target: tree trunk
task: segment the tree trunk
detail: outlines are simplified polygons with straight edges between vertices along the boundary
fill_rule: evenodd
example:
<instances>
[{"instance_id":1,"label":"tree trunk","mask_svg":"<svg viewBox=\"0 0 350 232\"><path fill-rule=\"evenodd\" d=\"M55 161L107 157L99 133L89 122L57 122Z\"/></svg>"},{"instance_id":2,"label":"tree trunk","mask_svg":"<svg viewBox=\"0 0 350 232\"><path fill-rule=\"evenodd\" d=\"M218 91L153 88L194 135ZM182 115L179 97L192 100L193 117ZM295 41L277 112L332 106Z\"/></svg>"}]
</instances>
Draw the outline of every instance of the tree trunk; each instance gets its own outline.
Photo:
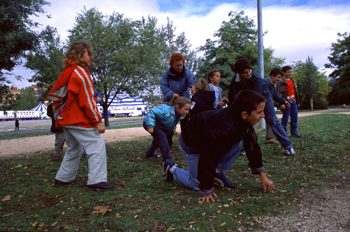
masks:
<instances>
[{"instance_id":1,"label":"tree trunk","mask_svg":"<svg viewBox=\"0 0 350 232\"><path fill-rule=\"evenodd\" d=\"M104 117L105 123L105 127L109 127L110 126L109 123L109 117L108 106L103 106Z\"/></svg>"}]
</instances>

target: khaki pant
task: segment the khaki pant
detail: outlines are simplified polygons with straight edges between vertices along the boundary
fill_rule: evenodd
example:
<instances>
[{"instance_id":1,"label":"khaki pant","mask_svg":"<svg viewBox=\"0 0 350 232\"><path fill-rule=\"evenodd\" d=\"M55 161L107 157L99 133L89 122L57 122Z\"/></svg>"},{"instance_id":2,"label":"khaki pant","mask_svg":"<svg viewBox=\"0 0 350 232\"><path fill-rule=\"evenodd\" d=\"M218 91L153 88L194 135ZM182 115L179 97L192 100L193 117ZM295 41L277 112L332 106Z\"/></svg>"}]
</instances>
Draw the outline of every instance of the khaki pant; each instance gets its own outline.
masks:
<instances>
[{"instance_id":1,"label":"khaki pant","mask_svg":"<svg viewBox=\"0 0 350 232\"><path fill-rule=\"evenodd\" d=\"M107 160L106 153L105 142L103 138L98 132L96 128L92 130L84 130L68 128L63 128L64 132L64 136L68 147L60 167L56 175L55 179L65 182L71 182L75 180L76 176L79 166L81 157L83 153L83 150L85 150L87 156L89 169L87 185L96 184L102 182L107 182Z\"/></svg>"}]
</instances>

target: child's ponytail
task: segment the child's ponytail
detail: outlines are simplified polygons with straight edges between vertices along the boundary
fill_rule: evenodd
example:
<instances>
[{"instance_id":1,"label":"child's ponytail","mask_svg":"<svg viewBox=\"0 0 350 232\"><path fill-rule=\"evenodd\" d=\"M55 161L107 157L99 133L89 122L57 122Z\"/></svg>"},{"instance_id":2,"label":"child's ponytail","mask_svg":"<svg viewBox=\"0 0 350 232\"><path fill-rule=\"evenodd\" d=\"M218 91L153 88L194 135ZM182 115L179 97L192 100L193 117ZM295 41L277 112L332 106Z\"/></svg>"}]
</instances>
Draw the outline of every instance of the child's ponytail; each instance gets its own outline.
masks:
<instances>
[{"instance_id":1,"label":"child's ponytail","mask_svg":"<svg viewBox=\"0 0 350 232\"><path fill-rule=\"evenodd\" d=\"M165 104L172 106L179 106L177 107L182 108L184 105L189 104L191 103L189 99L185 97L173 96L170 102Z\"/></svg>"}]
</instances>

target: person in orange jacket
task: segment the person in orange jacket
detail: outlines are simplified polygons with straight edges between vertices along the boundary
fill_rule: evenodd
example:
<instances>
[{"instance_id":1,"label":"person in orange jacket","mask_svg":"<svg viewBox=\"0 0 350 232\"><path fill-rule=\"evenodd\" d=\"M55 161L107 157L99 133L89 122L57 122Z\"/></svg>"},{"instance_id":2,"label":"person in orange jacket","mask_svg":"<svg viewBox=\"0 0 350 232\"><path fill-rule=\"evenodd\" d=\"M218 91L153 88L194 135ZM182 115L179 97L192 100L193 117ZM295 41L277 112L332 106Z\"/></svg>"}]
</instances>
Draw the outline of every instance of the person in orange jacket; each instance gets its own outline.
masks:
<instances>
[{"instance_id":1,"label":"person in orange jacket","mask_svg":"<svg viewBox=\"0 0 350 232\"><path fill-rule=\"evenodd\" d=\"M92 49L90 45L85 42L73 42L65 56L65 68L55 83L48 96L48 100L53 100L53 105L55 113L56 127L63 127L64 135L68 147L60 167L56 175L53 186L57 187L69 184L75 181L81 157L84 149L87 155L89 167L87 186L88 190L99 190L101 191L113 189L113 185L107 183L107 160L105 142L101 134L105 132L105 129L101 122L101 116L98 110L95 98L95 91L92 79L87 68L91 65L92 59Z\"/></svg>"}]
</instances>

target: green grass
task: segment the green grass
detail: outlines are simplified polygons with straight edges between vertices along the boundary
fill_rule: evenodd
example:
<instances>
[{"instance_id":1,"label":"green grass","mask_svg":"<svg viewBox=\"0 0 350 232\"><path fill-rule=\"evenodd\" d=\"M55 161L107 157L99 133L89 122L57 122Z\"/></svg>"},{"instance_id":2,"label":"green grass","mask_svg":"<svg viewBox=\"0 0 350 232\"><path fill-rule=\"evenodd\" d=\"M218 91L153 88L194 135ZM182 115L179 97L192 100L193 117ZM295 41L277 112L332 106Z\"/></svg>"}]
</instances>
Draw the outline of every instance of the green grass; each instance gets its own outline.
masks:
<instances>
[{"instance_id":1,"label":"green grass","mask_svg":"<svg viewBox=\"0 0 350 232\"><path fill-rule=\"evenodd\" d=\"M50 132L37 132L33 133L24 133L10 134L0 135L0 140L16 139L19 138L33 137L40 136L49 135L53 133Z\"/></svg>"},{"instance_id":2,"label":"green grass","mask_svg":"<svg viewBox=\"0 0 350 232\"><path fill-rule=\"evenodd\" d=\"M264 215L275 215L286 208L295 206L302 198L305 192L315 192L324 187L335 187L337 181L349 175L350 155L349 136L350 138L350 115L318 115L300 118L299 129L302 139L291 138L297 153L297 157L285 157L279 145L263 145L264 137L262 132L257 133L264 154L263 159L269 178L274 181L277 188L275 193L262 193L258 177L251 174L246 157L239 157L227 176L238 184L237 188L231 190L215 188L218 198L216 202L208 204L198 202L198 193L172 182L164 182L161 178L161 159L144 160L145 151L150 144L151 139L128 142L120 142L107 145L109 182L115 184L115 190L107 192L94 192L86 191L86 185L88 168L86 158L82 158L76 182L68 186L57 188L50 187L60 164L50 160L50 154L43 154L25 157L0 160L0 199L11 196L9 200L0 201L0 231L30 231L34 230L47 231L174 231L196 230L201 231L237 231L238 226L259 230L259 221L257 217ZM180 167L186 167L184 160L177 146L171 148L171 154ZM92 214L95 206L103 206L113 210L104 214Z\"/></svg>"}]
</instances>

